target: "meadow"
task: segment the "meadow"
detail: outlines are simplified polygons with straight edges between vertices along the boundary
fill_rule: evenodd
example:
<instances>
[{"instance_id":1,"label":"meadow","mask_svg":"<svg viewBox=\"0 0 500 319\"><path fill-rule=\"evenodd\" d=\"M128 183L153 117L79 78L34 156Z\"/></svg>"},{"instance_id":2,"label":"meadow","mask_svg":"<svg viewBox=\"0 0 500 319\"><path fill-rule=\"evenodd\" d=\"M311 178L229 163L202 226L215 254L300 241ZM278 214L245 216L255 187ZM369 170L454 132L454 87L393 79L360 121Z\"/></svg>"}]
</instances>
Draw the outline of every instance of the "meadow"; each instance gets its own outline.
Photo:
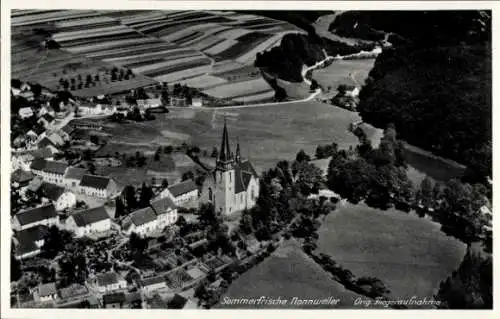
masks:
<instances>
[{"instance_id":1,"label":"meadow","mask_svg":"<svg viewBox=\"0 0 500 319\"><path fill-rule=\"evenodd\" d=\"M431 298L439 287L440 282L458 267L466 251L466 245L454 238L449 237L440 231L440 225L429 220L393 209L382 211L370 208L363 204L354 205L342 203L336 211L328 215L319 233L318 252L329 254L338 263L358 277L365 276L371 276L376 277L386 284L394 298L401 298L414 296Z\"/></svg>"},{"instance_id":2,"label":"meadow","mask_svg":"<svg viewBox=\"0 0 500 319\"><path fill-rule=\"evenodd\" d=\"M231 284L228 290L223 296L220 303L214 308L227 309L284 308L322 308L320 306L299 307L290 303L293 297L301 299L321 299L332 297L340 300L337 305L323 306L323 308L335 308L346 309L353 308L354 300L360 296L347 290L337 282L308 256L303 252L298 244L294 240L290 240L277 249L270 257L243 274ZM224 298L257 298L264 296L275 299L279 298L288 300L288 304L279 306L265 305L234 305L224 304Z\"/></svg>"},{"instance_id":3,"label":"meadow","mask_svg":"<svg viewBox=\"0 0 500 319\"><path fill-rule=\"evenodd\" d=\"M362 86L374 64L375 59L361 59L359 60L335 60L327 67L320 69L314 70L312 77L326 90L329 86L335 91L340 84L354 85L360 87Z\"/></svg>"}]
</instances>

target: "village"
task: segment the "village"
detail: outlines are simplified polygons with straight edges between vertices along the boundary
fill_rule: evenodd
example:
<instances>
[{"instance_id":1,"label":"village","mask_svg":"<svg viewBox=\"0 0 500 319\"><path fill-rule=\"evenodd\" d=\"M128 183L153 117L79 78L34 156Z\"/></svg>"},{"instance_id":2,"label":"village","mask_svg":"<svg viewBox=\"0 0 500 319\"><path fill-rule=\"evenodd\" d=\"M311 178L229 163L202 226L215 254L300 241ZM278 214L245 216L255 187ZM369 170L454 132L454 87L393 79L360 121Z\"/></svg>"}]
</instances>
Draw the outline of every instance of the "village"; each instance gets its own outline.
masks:
<instances>
[{"instance_id":1,"label":"village","mask_svg":"<svg viewBox=\"0 0 500 319\"><path fill-rule=\"evenodd\" d=\"M202 185L197 185L193 179L187 178L171 185L164 181L161 185L144 185L136 195L133 186L121 184L111 177L98 175L90 165L81 165L81 159L90 156L85 151L77 159L66 151L71 147L82 144L81 137L76 132L88 129L99 130L100 126L91 122L73 122L76 117L110 116L122 111L108 105L104 106L94 100L93 106L84 106L73 97L61 98L43 89L34 95L30 84L22 83L18 88L12 88L13 101L28 101L32 106L19 108L18 114L12 114L13 123L33 122L34 126L15 128L27 130L13 139L11 187L11 209L13 236L12 256L23 275L12 283L12 306L24 307L144 308L196 308L204 305L200 298L210 298L209 290L214 294L227 288L228 284L247 264L255 262L259 254L267 251L269 245L254 238L242 238L232 231L238 225L238 217L230 213L253 207L259 192L257 175L250 162L241 158L238 143L235 157L231 151L227 128L222 133L222 143L215 172L219 171L220 175L209 176ZM142 114L150 108L163 108L161 99L137 100L137 106ZM209 226L214 220L213 212L216 208L224 217L223 228ZM93 159L95 163L102 161L111 166L121 160L111 157ZM218 189L219 177L234 184L223 190ZM229 246L227 242L220 243L220 234L232 236ZM87 150L96 145L87 137L83 145ZM195 291L203 281L204 297ZM220 233L210 240L212 230ZM57 113L51 106L58 104Z\"/></svg>"}]
</instances>

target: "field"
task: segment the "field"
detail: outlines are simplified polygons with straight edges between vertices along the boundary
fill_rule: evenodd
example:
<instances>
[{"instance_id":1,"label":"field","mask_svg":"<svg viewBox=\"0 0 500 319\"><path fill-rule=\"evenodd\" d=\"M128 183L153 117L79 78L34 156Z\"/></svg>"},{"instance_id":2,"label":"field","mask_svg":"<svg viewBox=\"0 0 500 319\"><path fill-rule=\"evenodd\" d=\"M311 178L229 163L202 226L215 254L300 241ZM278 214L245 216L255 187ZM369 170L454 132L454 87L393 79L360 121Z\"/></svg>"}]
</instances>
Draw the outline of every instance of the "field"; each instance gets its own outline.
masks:
<instances>
[{"instance_id":1,"label":"field","mask_svg":"<svg viewBox=\"0 0 500 319\"><path fill-rule=\"evenodd\" d=\"M330 87L335 91L340 84L354 85L360 87L364 84L364 82L373 66L375 59L362 59L360 60L339 60L333 61L330 65L325 68L315 70L312 77L318 81L318 83L326 89Z\"/></svg>"},{"instance_id":2,"label":"field","mask_svg":"<svg viewBox=\"0 0 500 319\"><path fill-rule=\"evenodd\" d=\"M107 67L120 67L137 75L132 79L127 78L116 81L96 81L88 87L72 88L73 93L84 97L102 94L111 94L153 84L160 81L193 85L209 95L222 98L233 98L239 102L256 102L272 99L274 90L262 79L260 73L254 74L254 69L242 75L241 70L253 64L256 54L277 45L286 33L305 33L300 29L285 22L243 13L208 11L56 11L15 10L12 14L13 20L13 33L30 39L33 50L13 59L13 77L37 82L55 90L60 77L73 81L78 75L97 74L102 78L100 71ZM41 45L46 36L59 45L61 49L44 50ZM236 76L220 77L216 75L220 65L224 66L228 72L235 71ZM80 65L79 70L67 71L63 67L67 62ZM238 84L252 89L244 93L238 91ZM35 26L40 34L31 34ZM230 87L236 83L235 92Z\"/></svg>"},{"instance_id":3,"label":"field","mask_svg":"<svg viewBox=\"0 0 500 319\"><path fill-rule=\"evenodd\" d=\"M372 209L362 204L356 205L344 204L338 210L327 217L320 231L318 245L318 251L330 254L335 261L351 271L357 276L373 276L382 280L389 288L393 297L398 298L415 296L431 298L441 281L445 279L460 263L465 253L465 245L457 240L442 233L439 225L429 220L395 210L383 211Z\"/></svg>"},{"instance_id":4,"label":"field","mask_svg":"<svg viewBox=\"0 0 500 319\"><path fill-rule=\"evenodd\" d=\"M283 308L321 308L321 306L300 307L295 305L291 305L291 301L294 296L300 299L321 299L332 297L340 300L337 305L323 306L323 308L353 308L354 301L359 295L349 291L335 281L318 265L303 252L298 244L293 241L289 241L279 248L268 258L258 265L252 268L232 283L225 295L221 299L221 303L216 308L228 309ZM254 306L250 305L235 305L223 304L225 298L257 298L264 296L275 299L279 298L288 300L288 304L279 306L265 305Z\"/></svg>"}]
</instances>

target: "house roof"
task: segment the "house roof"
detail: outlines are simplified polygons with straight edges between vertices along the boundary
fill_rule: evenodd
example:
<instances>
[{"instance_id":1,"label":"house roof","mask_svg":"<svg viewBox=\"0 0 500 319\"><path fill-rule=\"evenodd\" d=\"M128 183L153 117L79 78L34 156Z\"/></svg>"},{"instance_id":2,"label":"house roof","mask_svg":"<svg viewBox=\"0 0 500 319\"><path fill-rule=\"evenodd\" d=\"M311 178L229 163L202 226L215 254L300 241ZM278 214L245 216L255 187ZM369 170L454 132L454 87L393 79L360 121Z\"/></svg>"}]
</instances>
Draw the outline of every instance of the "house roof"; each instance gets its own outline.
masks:
<instances>
[{"instance_id":1,"label":"house roof","mask_svg":"<svg viewBox=\"0 0 500 319\"><path fill-rule=\"evenodd\" d=\"M89 187L97 189L106 189L111 179L108 177L93 175L87 174L82 177L81 181L80 186Z\"/></svg>"},{"instance_id":2,"label":"house roof","mask_svg":"<svg viewBox=\"0 0 500 319\"><path fill-rule=\"evenodd\" d=\"M109 271L111 272L108 272L100 274L97 275L97 282L99 286L107 286L111 284L115 284L118 283L119 279L117 273L113 271Z\"/></svg>"},{"instance_id":3,"label":"house roof","mask_svg":"<svg viewBox=\"0 0 500 319\"><path fill-rule=\"evenodd\" d=\"M258 177L253 167L249 161L245 161L236 164L234 168L235 168L235 193L237 194L247 190L250 180L254 177Z\"/></svg>"},{"instance_id":4,"label":"house roof","mask_svg":"<svg viewBox=\"0 0 500 319\"><path fill-rule=\"evenodd\" d=\"M124 303L126 300L125 293L123 292L117 292L119 293L114 293L103 295L103 303L105 304Z\"/></svg>"},{"instance_id":5,"label":"house roof","mask_svg":"<svg viewBox=\"0 0 500 319\"><path fill-rule=\"evenodd\" d=\"M139 226L155 220L156 220L156 215L152 209L153 208L147 207L146 208L140 209L136 211L129 215L131 221L134 225Z\"/></svg>"},{"instance_id":6,"label":"house roof","mask_svg":"<svg viewBox=\"0 0 500 319\"><path fill-rule=\"evenodd\" d=\"M48 113L46 113L41 117L50 123L53 121L54 121L55 118L51 115ZM49 109L48 106L47 109Z\"/></svg>"},{"instance_id":7,"label":"house roof","mask_svg":"<svg viewBox=\"0 0 500 319\"><path fill-rule=\"evenodd\" d=\"M102 206L98 207L79 212L72 215L71 216L74 220L76 224L78 227L82 227L91 224L104 220L108 219L110 218L107 212L104 207L105 206Z\"/></svg>"},{"instance_id":8,"label":"house roof","mask_svg":"<svg viewBox=\"0 0 500 319\"><path fill-rule=\"evenodd\" d=\"M19 113L30 112L31 112L34 110L30 107L23 107L19 109Z\"/></svg>"},{"instance_id":9,"label":"house roof","mask_svg":"<svg viewBox=\"0 0 500 319\"><path fill-rule=\"evenodd\" d=\"M42 240L48 232L48 227L47 227L43 225L39 225L34 227L33 227L23 230L16 232L15 237L18 241L20 244L25 241L25 243L30 242L34 243L36 241Z\"/></svg>"},{"instance_id":10,"label":"house roof","mask_svg":"<svg viewBox=\"0 0 500 319\"><path fill-rule=\"evenodd\" d=\"M31 164L30 167L31 170L43 170L46 166L47 161L45 159L39 158L35 158Z\"/></svg>"},{"instance_id":11,"label":"house roof","mask_svg":"<svg viewBox=\"0 0 500 319\"><path fill-rule=\"evenodd\" d=\"M19 212L15 215L21 225L25 225L51 218L57 217L57 214L54 205L50 204L51 205L42 206L23 211Z\"/></svg>"},{"instance_id":12,"label":"house roof","mask_svg":"<svg viewBox=\"0 0 500 319\"><path fill-rule=\"evenodd\" d=\"M57 201L61 195L65 193L65 189L54 184L47 183L43 183L41 186L41 191L44 197L45 197L53 201Z\"/></svg>"},{"instance_id":13,"label":"house roof","mask_svg":"<svg viewBox=\"0 0 500 319\"><path fill-rule=\"evenodd\" d=\"M39 148L43 148L49 146L57 147L53 141L47 137L44 137L43 139L39 141L37 145Z\"/></svg>"},{"instance_id":14,"label":"house roof","mask_svg":"<svg viewBox=\"0 0 500 319\"><path fill-rule=\"evenodd\" d=\"M176 197L187 193L197 189L197 185L193 182L194 181L190 179L185 181L184 181L168 187L168 189L173 196Z\"/></svg>"},{"instance_id":15,"label":"house roof","mask_svg":"<svg viewBox=\"0 0 500 319\"><path fill-rule=\"evenodd\" d=\"M157 199L150 202L150 204L154 211L157 215L161 215L167 213L167 211L171 209L175 209L175 205L172 200L168 197L164 197L164 198Z\"/></svg>"},{"instance_id":16,"label":"house roof","mask_svg":"<svg viewBox=\"0 0 500 319\"><path fill-rule=\"evenodd\" d=\"M53 153L51 149L47 147L43 147L32 151L29 153L35 158L48 158L53 156Z\"/></svg>"},{"instance_id":17,"label":"house roof","mask_svg":"<svg viewBox=\"0 0 500 319\"><path fill-rule=\"evenodd\" d=\"M16 248L16 254L17 256L21 256L28 253L34 252L40 249L35 243L34 241L19 241L19 243L17 247Z\"/></svg>"},{"instance_id":18,"label":"house roof","mask_svg":"<svg viewBox=\"0 0 500 319\"><path fill-rule=\"evenodd\" d=\"M59 162L53 161L46 161L46 164L43 170L44 172L61 175L64 175L66 170L68 166L66 163Z\"/></svg>"},{"instance_id":19,"label":"house roof","mask_svg":"<svg viewBox=\"0 0 500 319\"><path fill-rule=\"evenodd\" d=\"M64 178L67 179L81 180L83 176L87 173L87 170L83 169L84 168L73 167L69 167L67 170L65 175Z\"/></svg>"},{"instance_id":20,"label":"house roof","mask_svg":"<svg viewBox=\"0 0 500 319\"><path fill-rule=\"evenodd\" d=\"M15 182L22 183L28 182L34 178L34 176L31 172L22 170L23 169L16 169L11 175L11 180Z\"/></svg>"},{"instance_id":21,"label":"house roof","mask_svg":"<svg viewBox=\"0 0 500 319\"><path fill-rule=\"evenodd\" d=\"M61 289L60 289L59 293L62 299L64 299L79 296L84 295L88 293L88 289L84 286L79 284L73 284L69 286Z\"/></svg>"},{"instance_id":22,"label":"house roof","mask_svg":"<svg viewBox=\"0 0 500 319\"><path fill-rule=\"evenodd\" d=\"M157 284L160 283L165 283L166 285L166 281L164 277L162 276L154 276L156 277L151 277L143 279L143 285L144 287Z\"/></svg>"},{"instance_id":23,"label":"house roof","mask_svg":"<svg viewBox=\"0 0 500 319\"><path fill-rule=\"evenodd\" d=\"M39 136L40 135L44 132L45 132L45 128L43 126L39 125L35 125L32 129L32 130L35 134Z\"/></svg>"},{"instance_id":24,"label":"house roof","mask_svg":"<svg viewBox=\"0 0 500 319\"><path fill-rule=\"evenodd\" d=\"M30 184L26 187L30 190L35 192L39 190L43 183L43 179L39 176L37 176L29 183Z\"/></svg>"},{"instance_id":25,"label":"house roof","mask_svg":"<svg viewBox=\"0 0 500 319\"><path fill-rule=\"evenodd\" d=\"M67 125L63 127L62 130L63 131L67 133L67 134L71 134L74 130L74 127L71 125Z\"/></svg>"},{"instance_id":26,"label":"house roof","mask_svg":"<svg viewBox=\"0 0 500 319\"><path fill-rule=\"evenodd\" d=\"M50 282L52 283L40 284L38 288L38 293L40 297L49 296L57 293L55 282Z\"/></svg>"}]
</instances>

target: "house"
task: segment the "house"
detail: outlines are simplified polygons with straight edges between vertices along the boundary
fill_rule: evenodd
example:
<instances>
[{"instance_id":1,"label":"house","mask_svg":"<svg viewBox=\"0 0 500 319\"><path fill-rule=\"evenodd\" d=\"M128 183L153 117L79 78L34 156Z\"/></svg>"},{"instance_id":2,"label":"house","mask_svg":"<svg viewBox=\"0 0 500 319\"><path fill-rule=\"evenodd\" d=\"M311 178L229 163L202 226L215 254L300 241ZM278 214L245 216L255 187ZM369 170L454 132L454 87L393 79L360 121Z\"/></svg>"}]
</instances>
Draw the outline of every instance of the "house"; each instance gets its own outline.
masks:
<instances>
[{"instance_id":1,"label":"house","mask_svg":"<svg viewBox=\"0 0 500 319\"><path fill-rule=\"evenodd\" d=\"M74 214L68 217L66 221L66 229L74 233L75 237L82 237L87 235L96 234L108 231L111 229L111 220L104 206L94 208L90 209L80 212Z\"/></svg>"},{"instance_id":2,"label":"house","mask_svg":"<svg viewBox=\"0 0 500 319\"><path fill-rule=\"evenodd\" d=\"M46 129L41 125L36 125L26 133L26 143L32 145L30 144L35 144L43 138L46 134Z\"/></svg>"},{"instance_id":3,"label":"house","mask_svg":"<svg viewBox=\"0 0 500 319\"><path fill-rule=\"evenodd\" d=\"M82 177L79 187L81 193L86 195L95 197L106 198L110 197L118 193L118 186L112 178L108 177L87 174Z\"/></svg>"},{"instance_id":4,"label":"house","mask_svg":"<svg viewBox=\"0 0 500 319\"><path fill-rule=\"evenodd\" d=\"M24 171L24 170L20 168L11 173L11 183L12 181L14 187L24 187L28 185L30 181L34 178L34 175L29 171Z\"/></svg>"},{"instance_id":5,"label":"house","mask_svg":"<svg viewBox=\"0 0 500 319\"><path fill-rule=\"evenodd\" d=\"M28 185L25 189L33 192L38 192L44 182L43 180L40 176L36 176Z\"/></svg>"},{"instance_id":6,"label":"house","mask_svg":"<svg viewBox=\"0 0 500 319\"><path fill-rule=\"evenodd\" d=\"M181 98L177 97L171 97L171 105L178 107L185 107L187 103L186 102L186 98L184 97Z\"/></svg>"},{"instance_id":7,"label":"house","mask_svg":"<svg viewBox=\"0 0 500 319\"><path fill-rule=\"evenodd\" d=\"M169 197L173 201L176 206L182 206L182 205L195 200L198 200L198 189L197 185L191 179L184 181L168 187L168 188L161 192L159 196L160 198Z\"/></svg>"},{"instance_id":8,"label":"house","mask_svg":"<svg viewBox=\"0 0 500 319\"><path fill-rule=\"evenodd\" d=\"M154 276L156 277L151 277L143 279L143 291L146 293L150 293L157 290L167 288L166 279L162 276Z\"/></svg>"},{"instance_id":9,"label":"house","mask_svg":"<svg viewBox=\"0 0 500 319\"><path fill-rule=\"evenodd\" d=\"M57 132L51 132L47 137L56 147L64 145L66 141L65 140L61 134Z\"/></svg>"},{"instance_id":10,"label":"house","mask_svg":"<svg viewBox=\"0 0 500 319\"><path fill-rule=\"evenodd\" d=\"M33 109L30 107L24 107L19 109L18 115L23 119L31 117L34 115Z\"/></svg>"},{"instance_id":11,"label":"house","mask_svg":"<svg viewBox=\"0 0 500 319\"><path fill-rule=\"evenodd\" d=\"M83 176L87 174L87 170L83 168L73 167L68 167L65 174L63 179L64 181L64 187L70 188L76 190L79 186Z\"/></svg>"},{"instance_id":12,"label":"house","mask_svg":"<svg viewBox=\"0 0 500 319\"><path fill-rule=\"evenodd\" d=\"M111 271L109 272L108 272L97 275L97 289L102 293L110 292L113 291L121 289L126 289L127 285L127 284L126 280L120 277L116 272L112 271Z\"/></svg>"},{"instance_id":13,"label":"house","mask_svg":"<svg viewBox=\"0 0 500 319\"><path fill-rule=\"evenodd\" d=\"M141 99L137 100L137 104L140 109L145 109L161 107L162 105L161 99L159 98L156 98L152 99L147 99L143 100Z\"/></svg>"},{"instance_id":14,"label":"house","mask_svg":"<svg viewBox=\"0 0 500 319\"><path fill-rule=\"evenodd\" d=\"M55 208L53 204L33 208L19 212L13 216L12 221L12 228L19 231L40 225L44 225L48 227L54 225L58 226L58 216L56 212Z\"/></svg>"},{"instance_id":15,"label":"house","mask_svg":"<svg viewBox=\"0 0 500 319\"><path fill-rule=\"evenodd\" d=\"M14 249L16 259L20 260L32 257L37 255L41 253L41 247L43 246L45 237L48 232L48 228L42 225L38 225L21 231L17 231L13 237Z\"/></svg>"},{"instance_id":16,"label":"house","mask_svg":"<svg viewBox=\"0 0 500 319\"><path fill-rule=\"evenodd\" d=\"M51 282L51 283L40 284L37 289L34 293L34 297L35 301L40 302L48 302L55 301L58 299L58 295L56 287L55 282Z\"/></svg>"},{"instance_id":17,"label":"house","mask_svg":"<svg viewBox=\"0 0 500 319\"><path fill-rule=\"evenodd\" d=\"M71 208L76 206L76 198L75 194L74 194L62 187L57 186L57 185L44 182L40 189L43 197L47 198L52 201L56 211L63 211L64 209Z\"/></svg>"},{"instance_id":18,"label":"house","mask_svg":"<svg viewBox=\"0 0 500 319\"><path fill-rule=\"evenodd\" d=\"M125 234L129 235L133 232L143 237L149 236L148 235L159 228L157 219L155 213L151 207L147 207L135 211L126 217L123 223L123 230Z\"/></svg>"},{"instance_id":19,"label":"house","mask_svg":"<svg viewBox=\"0 0 500 319\"><path fill-rule=\"evenodd\" d=\"M72 131L73 133L74 128L73 126L68 124L69 125L64 126L61 130L61 131L68 135L68 139L70 135L71 136Z\"/></svg>"},{"instance_id":20,"label":"house","mask_svg":"<svg viewBox=\"0 0 500 319\"><path fill-rule=\"evenodd\" d=\"M38 123L42 124L46 129L47 129L51 128L54 123L55 125L55 120L54 116L48 113L45 113L47 114L42 115L39 120Z\"/></svg>"},{"instance_id":21,"label":"house","mask_svg":"<svg viewBox=\"0 0 500 319\"><path fill-rule=\"evenodd\" d=\"M29 152L33 157L34 158L42 158L48 160L53 160L53 158L54 154L59 152L55 152L53 148L45 147L44 148L40 148Z\"/></svg>"},{"instance_id":22,"label":"house","mask_svg":"<svg viewBox=\"0 0 500 319\"><path fill-rule=\"evenodd\" d=\"M117 292L119 293L114 293L103 295L103 304L104 308L122 308L126 300L126 297L124 292Z\"/></svg>"},{"instance_id":23,"label":"house","mask_svg":"<svg viewBox=\"0 0 500 319\"><path fill-rule=\"evenodd\" d=\"M59 294L60 298L67 301L75 299L81 299L87 296L89 292L88 288L83 285L77 284L76 283L64 288L63 288L59 290Z\"/></svg>"},{"instance_id":24,"label":"house","mask_svg":"<svg viewBox=\"0 0 500 319\"><path fill-rule=\"evenodd\" d=\"M66 163L59 162L55 161L50 161L43 159L35 159L32 163L30 167L31 170L34 174L42 177L44 181L58 185L63 185L63 178L65 174L67 167L68 167Z\"/></svg>"},{"instance_id":25,"label":"house","mask_svg":"<svg viewBox=\"0 0 500 319\"><path fill-rule=\"evenodd\" d=\"M43 137L37 144L38 149L45 148L49 149L53 154L58 153L60 152L57 145L52 140L47 137Z\"/></svg>"},{"instance_id":26,"label":"house","mask_svg":"<svg viewBox=\"0 0 500 319\"><path fill-rule=\"evenodd\" d=\"M168 196L163 198L159 198L151 201L150 204L157 217L158 227L162 229L167 226L174 225L178 218L177 208L173 202Z\"/></svg>"},{"instance_id":27,"label":"house","mask_svg":"<svg viewBox=\"0 0 500 319\"><path fill-rule=\"evenodd\" d=\"M203 101L201 97L194 97L196 98L192 98L192 106L195 107L202 107L203 105Z\"/></svg>"}]
</instances>

